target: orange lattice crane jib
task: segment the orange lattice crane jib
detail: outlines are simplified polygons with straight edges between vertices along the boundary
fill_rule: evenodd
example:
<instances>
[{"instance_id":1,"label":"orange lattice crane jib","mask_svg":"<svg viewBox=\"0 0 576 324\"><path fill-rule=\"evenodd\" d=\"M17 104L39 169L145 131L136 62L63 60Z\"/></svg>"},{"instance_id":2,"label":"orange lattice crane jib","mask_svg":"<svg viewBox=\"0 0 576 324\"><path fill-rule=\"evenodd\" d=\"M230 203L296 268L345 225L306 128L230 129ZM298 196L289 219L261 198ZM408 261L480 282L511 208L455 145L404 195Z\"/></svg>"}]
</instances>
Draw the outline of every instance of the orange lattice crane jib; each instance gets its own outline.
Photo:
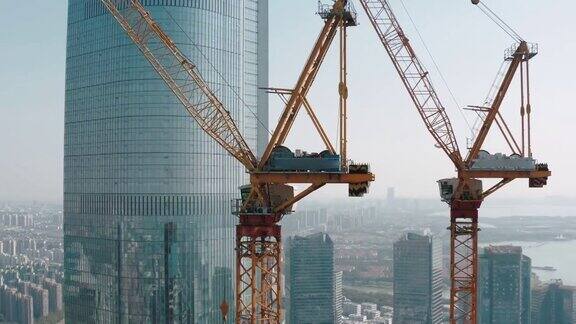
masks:
<instances>
[{"instance_id":1,"label":"orange lattice crane jib","mask_svg":"<svg viewBox=\"0 0 576 324\"><path fill-rule=\"evenodd\" d=\"M100 0L114 17L203 131L244 166L250 177L250 184L241 188L241 198L232 206L240 221L236 228L236 282L235 319L237 323L278 323L282 322L280 257L281 251L281 234L279 222L285 214L290 213L294 204L311 193L329 183L348 184L349 196L363 196L374 178L366 164L353 164L348 161L346 150L347 89L346 80L346 29L356 25L356 14L347 0L336 0L332 6L320 5L319 14L324 20L324 25L294 89L269 89L269 92L277 93L285 100L286 106L262 158L257 160L228 111L200 74L195 65L185 56L145 9L139 0ZM339 133L340 155L336 152L306 97L311 87L336 34L340 34L340 78L338 88L340 125ZM302 105L307 112L327 149L318 154L294 153L283 145ZM293 187L287 184L308 184L308 188L295 195ZM225 300L219 305L225 321L229 309L228 304Z\"/></svg>"},{"instance_id":2,"label":"orange lattice crane jib","mask_svg":"<svg viewBox=\"0 0 576 324\"><path fill-rule=\"evenodd\" d=\"M457 178L439 180L441 198L450 205L451 230L451 290L450 319L451 323L477 323L478 227L478 209L485 198L506 184L517 178L528 178L530 187L543 187L551 174L546 164L538 164L532 157L530 123L530 111L529 60L537 54L537 46L526 42L507 26L509 34L517 40L517 44L506 52L505 59L507 67L494 91L482 106L468 106L477 113L481 123L466 159L462 158L450 121L440 100L430 80L428 72L421 64L387 0L360 0L361 4L408 92L424 123L436 142L436 146L442 149L453 163L457 171ZM520 146L499 111L501 105L519 68L521 76L521 106L522 138ZM489 131L495 122L511 150L511 156L499 154L492 155L481 149ZM487 190L483 190L481 179L500 179L497 183ZM484 5L478 0L471 0L474 5Z\"/></svg>"}]
</instances>

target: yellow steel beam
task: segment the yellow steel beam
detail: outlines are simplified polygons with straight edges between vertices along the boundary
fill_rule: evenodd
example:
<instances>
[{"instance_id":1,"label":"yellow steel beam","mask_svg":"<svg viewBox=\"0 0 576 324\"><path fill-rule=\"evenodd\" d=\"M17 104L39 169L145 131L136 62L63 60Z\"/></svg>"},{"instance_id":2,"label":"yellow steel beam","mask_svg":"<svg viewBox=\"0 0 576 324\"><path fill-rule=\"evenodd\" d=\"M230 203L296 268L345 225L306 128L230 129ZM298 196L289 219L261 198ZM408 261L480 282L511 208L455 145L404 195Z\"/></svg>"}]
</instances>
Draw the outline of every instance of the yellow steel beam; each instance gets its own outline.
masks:
<instances>
[{"instance_id":1,"label":"yellow steel beam","mask_svg":"<svg viewBox=\"0 0 576 324\"><path fill-rule=\"evenodd\" d=\"M499 112L500 107L503 101L516 72L518 68L529 52L526 42L522 41L518 47L515 53L512 61L496 95L491 108L488 113L472 147L469 152L465 162L466 166L470 167L480 151L489 131Z\"/></svg>"},{"instance_id":2,"label":"yellow steel beam","mask_svg":"<svg viewBox=\"0 0 576 324\"><path fill-rule=\"evenodd\" d=\"M343 15L337 14L327 20L319 36L293 91L293 93L288 102L267 147L264 152L258 166L260 170L268 161L274 147L283 144L287 137L305 97L310 89L326 55L336 33L341 19L343 19ZM336 12L342 7L346 0L337 0L334 5L332 10Z\"/></svg>"},{"instance_id":3,"label":"yellow steel beam","mask_svg":"<svg viewBox=\"0 0 576 324\"><path fill-rule=\"evenodd\" d=\"M277 213L285 213L287 208L310 194L325 185L325 183L314 183L307 188L291 199L285 202L276 208L275 208L274 212Z\"/></svg>"}]
</instances>

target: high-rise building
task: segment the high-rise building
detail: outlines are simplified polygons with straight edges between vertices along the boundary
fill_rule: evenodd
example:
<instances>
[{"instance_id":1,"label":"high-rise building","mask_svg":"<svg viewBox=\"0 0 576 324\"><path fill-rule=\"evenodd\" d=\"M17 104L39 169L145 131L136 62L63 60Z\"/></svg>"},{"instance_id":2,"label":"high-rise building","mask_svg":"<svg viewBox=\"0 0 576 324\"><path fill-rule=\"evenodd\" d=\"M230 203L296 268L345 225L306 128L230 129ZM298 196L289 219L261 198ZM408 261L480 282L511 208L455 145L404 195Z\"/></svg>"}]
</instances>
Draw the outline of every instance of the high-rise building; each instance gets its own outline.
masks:
<instances>
[{"instance_id":1,"label":"high-rise building","mask_svg":"<svg viewBox=\"0 0 576 324\"><path fill-rule=\"evenodd\" d=\"M484 249L479 258L478 303L478 322L482 324L493 324L500 323L521 324L530 323L531 311L531 259L522 254L522 247L508 246L491 246Z\"/></svg>"},{"instance_id":2,"label":"high-rise building","mask_svg":"<svg viewBox=\"0 0 576 324\"><path fill-rule=\"evenodd\" d=\"M305 237L295 236L289 240L289 273L288 278L290 307L288 319L290 324L315 324L342 323L342 272L334 272L334 247L331 238L326 233L317 233Z\"/></svg>"},{"instance_id":3,"label":"high-rise building","mask_svg":"<svg viewBox=\"0 0 576 324\"><path fill-rule=\"evenodd\" d=\"M45 279L43 283L43 287L49 292L49 306L50 312L57 312L62 310L62 285L54 280L50 279Z\"/></svg>"},{"instance_id":4,"label":"high-rise building","mask_svg":"<svg viewBox=\"0 0 576 324\"><path fill-rule=\"evenodd\" d=\"M361 305L350 301L347 301L343 303L343 315L346 316L360 316L361 314L361 309L362 311Z\"/></svg>"},{"instance_id":5,"label":"high-rise building","mask_svg":"<svg viewBox=\"0 0 576 324\"><path fill-rule=\"evenodd\" d=\"M443 319L442 300L442 248L441 243L431 235L421 235L414 233L406 233L393 244L394 256L393 270L394 274L393 287L393 323L411 323L434 324L441 323Z\"/></svg>"},{"instance_id":6,"label":"high-rise building","mask_svg":"<svg viewBox=\"0 0 576 324\"><path fill-rule=\"evenodd\" d=\"M33 284L29 285L30 297L31 295L33 302L34 318L40 318L48 315L50 311L49 308L49 295L48 291L40 286Z\"/></svg>"},{"instance_id":7,"label":"high-rise building","mask_svg":"<svg viewBox=\"0 0 576 324\"><path fill-rule=\"evenodd\" d=\"M243 167L204 134L114 19L107 12L99 0L69 0L66 69L64 187L64 227L65 271L64 294L66 321L74 323L138 323L163 322L168 318L181 323L207 323L222 322L219 306L225 298L230 306L228 321L234 322L234 283L231 274L235 273L234 234L235 218L230 215L230 200L239 197L238 187L248 182ZM257 88L267 86L267 0L189 0L185 1L141 0L144 6L193 63L231 113L249 145L258 153L266 143L267 96Z\"/></svg>"},{"instance_id":8,"label":"high-rise building","mask_svg":"<svg viewBox=\"0 0 576 324\"><path fill-rule=\"evenodd\" d=\"M531 324L545 324L549 323L560 324L571 324L576 323L576 287L563 285L562 280L556 280L545 284L539 283L533 286L532 313L532 319Z\"/></svg>"},{"instance_id":9,"label":"high-rise building","mask_svg":"<svg viewBox=\"0 0 576 324\"><path fill-rule=\"evenodd\" d=\"M395 188L393 187L388 187L387 190L387 196L386 196L388 203L390 203L394 202L395 198Z\"/></svg>"},{"instance_id":10,"label":"high-rise building","mask_svg":"<svg viewBox=\"0 0 576 324\"><path fill-rule=\"evenodd\" d=\"M31 296L25 295L20 295L19 298L20 315L20 319L17 323L24 324L34 324L33 307L33 299Z\"/></svg>"},{"instance_id":11,"label":"high-rise building","mask_svg":"<svg viewBox=\"0 0 576 324\"><path fill-rule=\"evenodd\" d=\"M334 323L342 323L343 309L344 296L343 295L343 271L334 271L334 312L335 312L334 316L335 320Z\"/></svg>"}]
</instances>

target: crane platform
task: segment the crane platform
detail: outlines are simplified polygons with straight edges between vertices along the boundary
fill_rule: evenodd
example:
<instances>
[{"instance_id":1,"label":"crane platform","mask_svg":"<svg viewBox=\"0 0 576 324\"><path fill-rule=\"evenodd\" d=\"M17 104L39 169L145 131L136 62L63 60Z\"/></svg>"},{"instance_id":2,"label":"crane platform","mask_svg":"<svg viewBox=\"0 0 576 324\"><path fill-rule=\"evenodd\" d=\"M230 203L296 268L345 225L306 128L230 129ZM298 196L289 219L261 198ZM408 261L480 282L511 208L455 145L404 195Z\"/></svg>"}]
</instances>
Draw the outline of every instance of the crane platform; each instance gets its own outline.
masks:
<instances>
[{"instance_id":1,"label":"crane platform","mask_svg":"<svg viewBox=\"0 0 576 324\"><path fill-rule=\"evenodd\" d=\"M358 26L357 16L357 12L354 7L352 2L348 1L345 5L344 12L344 23L347 27L354 26ZM323 19L326 20L330 19L335 15L332 4L323 4L320 0L318 3L318 10L317 14Z\"/></svg>"},{"instance_id":2,"label":"crane platform","mask_svg":"<svg viewBox=\"0 0 576 324\"><path fill-rule=\"evenodd\" d=\"M551 176L551 171L547 170L539 170L537 169L532 171L522 171L500 170L465 170L460 172L460 175L469 178L489 178L510 179L529 178L527 179L536 178L546 178Z\"/></svg>"},{"instance_id":3,"label":"crane platform","mask_svg":"<svg viewBox=\"0 0 576 324\"><path fill-rule=\"evenodd\" d=\"M374 181L375 177L373 173L356 173L334 172L252 172L250 175L250 179L251 183L263 184L268 183L275 183L279 184L290 183L296 184L301 183L362 183Z\"/></svg>"}]
</instances>

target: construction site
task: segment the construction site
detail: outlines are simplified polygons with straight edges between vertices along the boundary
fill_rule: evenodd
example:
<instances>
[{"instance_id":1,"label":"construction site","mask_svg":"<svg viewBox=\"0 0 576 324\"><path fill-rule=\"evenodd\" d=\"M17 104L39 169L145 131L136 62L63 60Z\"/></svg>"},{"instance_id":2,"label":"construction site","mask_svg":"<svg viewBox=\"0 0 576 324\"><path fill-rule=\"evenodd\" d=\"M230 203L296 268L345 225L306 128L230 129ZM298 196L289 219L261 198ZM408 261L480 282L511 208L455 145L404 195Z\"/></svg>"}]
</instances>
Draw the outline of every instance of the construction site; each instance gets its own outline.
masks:
<instances>
[{"instance_id":1,"label":"construction site","mask_svg":"<svg viewBox=\"0 0 576 324\"><path fill-rule=\"evenodd\" d=\"M357 80L351 62L363 60L350 54L356 30L368 30L371 36L361 40L379 48L369 56L379 60L361 63L394 71L394 82L402 91L389 91L391 84L377 84L379 96L400 97L408 104L393 106L371 101L368 109L382 111L393 120L399 111L411 110L411 123L421 130L415 133L444 158L442 171L429 166L429 151L415 152L423 168L437 176L437 196L448 216L437 224L449 238L448 268L444 317L432 309L415 323L488 324L481 313L482 278L488 278L485 265L514 259L519 268L529 262L516 247L485 247L478 236L483 227L483 202L507 189L509 183L522 181L523 188L545 188L552 172L536 144L541 122L534 116L533 66L539 53L538 40L527 39L505 19L515 12L497 12L484 0L460 0L480 17L477 21L502 49L502 57L478 56L457 63L475 65L479 58L500 68L470 76L466 66L458 66L462 80L476 78L489 84L489 93L474 90L481 102L460 106L403 0L322 0L310 5L309 19L322 26L317 30L301 27L316 40L304 47L288 49L305 53L306 61L284 68L299 72L290 85L271 85L268 76L268 39L267 20L268 1L100 0L69 0L66 70L66 105L64 147L63 286L65 321L71 323L133 323L342 324L343 313L334 312L332 321L295 316L294 308L307 308L312 316L321 305L306 305L338 297L308 291L287 305L289 281L301 286L334 287L342 284L342 274L329 271L337 279L323 284L293 260L316 266L319 273L333 265L333 239L321 232L305 237L283 237L283 223L299 229L300 221L290 222L302 204L327 187L343 185L356 202L368 198L375 183L388 183L386 177L376 174L375 166L386 161L369 161L353 147L371 137L398 137L386 128L366 124L367 132L350 126L360 114L349 98L365 94L349 90ZM393 254L410 261L377 275L412 282L419 279L398 272L413 268L421 254L435 244L431 237L398 232ZM345 314L347 323L411 323L395 317L387 322L368 321L381 316L375 305L364 302L362 308L346 299L353 309ZM318 105L312 93L326 71L337 71L323 95L335 104ZM348 260L378 257L344 250L339 257ZM331 225L342 231L354 227L340 218ZM324 209L310 216L317 223L328 218ZM440 256L421 267L442 267L441 251ZM278 117L268 111L269 101L279 103ZM559 294L565 289L560 281L546 288ZM375 218L375 210L357 213L366 219ZM394 199L394 189L388 189L388 207ZM386 146L371 149L386 156ZM435 285L442 279L439 272L431 281ZM325 120L327 111L338 120ZM455 118L466 120L457 128ZM455 134L466 127L470 134ZM297 145L289 137L296 134Z\"/></svg>"}]
</instances>

